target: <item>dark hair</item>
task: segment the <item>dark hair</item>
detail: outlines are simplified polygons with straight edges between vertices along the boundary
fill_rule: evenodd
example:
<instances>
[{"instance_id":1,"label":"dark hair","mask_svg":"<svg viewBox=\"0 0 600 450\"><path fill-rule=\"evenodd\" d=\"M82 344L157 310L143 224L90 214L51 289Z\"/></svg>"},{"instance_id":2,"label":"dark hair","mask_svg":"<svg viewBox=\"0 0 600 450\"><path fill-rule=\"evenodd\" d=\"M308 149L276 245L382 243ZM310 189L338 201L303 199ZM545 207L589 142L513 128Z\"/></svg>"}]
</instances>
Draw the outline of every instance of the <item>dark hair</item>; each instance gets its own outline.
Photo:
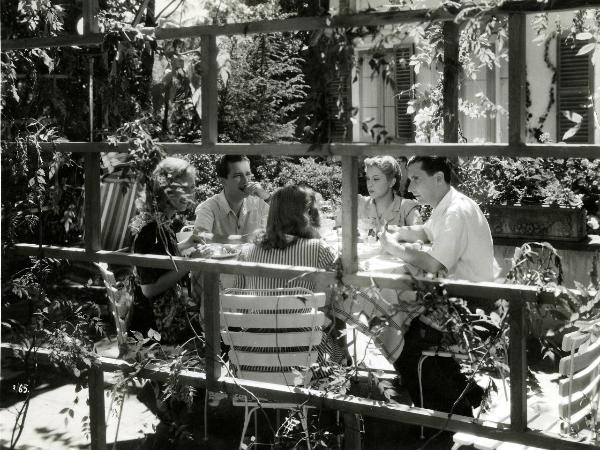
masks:
<instances>
[{"instance_id":1,"label":"dark hair","mask_svg":"<svg viewBox=\"0 0 600 450\"><path fill-rule=\"evenodd\" d=\"M283 249L291 245L299 238L319 238L319 233L320 221L319 212L316 205L316 195L311 188L292 185L288 185L277 190L272 195L265 234L258 240L258 245L265 249L270 249L274 248ZM294 237L291 241L286 235L290 235Z\"/></svg>"},{"instance_id":2,"label":"dark hair","mask_svg":"<svg viewBox=\"0 0 600 450\"><path fill-rule=\"evenodd\" d=\"M216 165L216 173L218 177L223 178L227 178L229 173L229 164L244 161L250 162L248 157L244 155L223 155L217 160Z\"/></svg>"},{"instance_id":3,"label":"dark hair","mask_svg":"<svg viewBox=\"0 0 600 450\"><path fill-rule=\"evenodd\" d=\"M452 163L446 157L428 156L413 156L408 160L407 167L413 164L421 163L421 169L431 176L438 172L443 172L445 183L450 183L452 179L453 173Z\"/></svg>"}]
</instances>

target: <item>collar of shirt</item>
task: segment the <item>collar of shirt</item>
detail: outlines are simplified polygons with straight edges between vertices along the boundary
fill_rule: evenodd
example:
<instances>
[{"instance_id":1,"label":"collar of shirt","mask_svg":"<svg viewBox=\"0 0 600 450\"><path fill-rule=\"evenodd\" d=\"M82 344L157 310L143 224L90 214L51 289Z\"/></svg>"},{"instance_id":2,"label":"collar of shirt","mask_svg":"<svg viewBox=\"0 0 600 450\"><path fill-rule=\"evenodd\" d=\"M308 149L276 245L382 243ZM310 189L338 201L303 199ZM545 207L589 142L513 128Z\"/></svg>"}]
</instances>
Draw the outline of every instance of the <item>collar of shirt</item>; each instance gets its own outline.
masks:
<instances>
[{"instance_id":1,"label":"collar of shirt","mask_svg":"<svg viewBox=\"0 0 600 450\"><path fill-rule=\"evenodd\" d=\"M449 190L433 210L430 218L438 217L444 214L452 202L453 199L458 192L451 186Z\"/></svg>"},{"instance_id":2,"label":"collar of shirt","mask_svg":"<svg viewBox=\"0 0 600 450\"><path fill-rule=\"evenodd\" d=\"M392 220L397 217L401 207L402 198L394 193L392 202L384 212L381 217L381 221L387 221ZM367 202L367 216L373 218L378 219L376 207L374 199L369 198Z\"/></svg>"},{"instance_id":3,"label":"collar of shirt","mask_svg":"<svg viewBox=\"0 0 600 450\"><path fill-rule=\"evenodd\" d=\"M246 202L246 198L243 199L241 208L240 209L239 216L232 210L225 196L224 191L221 191L218 196L218 203L220 207L224 211L228 214L232 214L239 219L245 216L247 212Z\"/></svg>"}]
</instances>

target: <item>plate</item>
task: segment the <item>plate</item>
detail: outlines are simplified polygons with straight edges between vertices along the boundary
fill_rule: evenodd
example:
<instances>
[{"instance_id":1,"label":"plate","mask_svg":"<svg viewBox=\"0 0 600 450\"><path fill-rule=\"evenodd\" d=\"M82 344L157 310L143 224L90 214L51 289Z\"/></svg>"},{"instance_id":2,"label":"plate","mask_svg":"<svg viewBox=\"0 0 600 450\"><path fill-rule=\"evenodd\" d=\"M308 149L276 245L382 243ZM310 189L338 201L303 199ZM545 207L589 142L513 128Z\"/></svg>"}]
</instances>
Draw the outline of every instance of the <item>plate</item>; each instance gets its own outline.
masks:
<instances>
[{"instance_id":1,"label":"plate","mask_svg":"<svg viewBox=\"0 0 600 450\"><path fill-rule=\"evenodd\" d=\"M237 257L241 252L240 250L236 250L235 252L231 253L217 255L213 255L208 258L212 259L228 259Z\"/></svg>"}]
</instances>

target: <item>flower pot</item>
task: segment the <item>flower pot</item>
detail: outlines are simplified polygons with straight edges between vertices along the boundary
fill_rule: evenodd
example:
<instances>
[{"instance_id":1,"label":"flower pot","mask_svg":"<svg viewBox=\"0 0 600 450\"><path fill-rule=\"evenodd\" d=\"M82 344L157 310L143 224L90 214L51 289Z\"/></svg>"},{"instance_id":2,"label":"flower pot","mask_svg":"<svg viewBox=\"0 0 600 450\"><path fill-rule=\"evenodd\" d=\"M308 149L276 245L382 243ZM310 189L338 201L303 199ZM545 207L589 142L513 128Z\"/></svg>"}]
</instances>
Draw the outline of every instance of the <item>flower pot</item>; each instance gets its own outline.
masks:
<instances>
[{"instance_id":1,"label":"flower pot","mask_svg":"<svg viewBox=\"0 0 600 450\"><path fill-rule=\"evenodd\" d=\"M570 241L580 241L586 237L586 213L584 209L571 207L561 207L546 205L492 205L489 209L489 223L491 231L493 237L512 238L523 238L541 240Z\"/></svg>"}]
</instances>

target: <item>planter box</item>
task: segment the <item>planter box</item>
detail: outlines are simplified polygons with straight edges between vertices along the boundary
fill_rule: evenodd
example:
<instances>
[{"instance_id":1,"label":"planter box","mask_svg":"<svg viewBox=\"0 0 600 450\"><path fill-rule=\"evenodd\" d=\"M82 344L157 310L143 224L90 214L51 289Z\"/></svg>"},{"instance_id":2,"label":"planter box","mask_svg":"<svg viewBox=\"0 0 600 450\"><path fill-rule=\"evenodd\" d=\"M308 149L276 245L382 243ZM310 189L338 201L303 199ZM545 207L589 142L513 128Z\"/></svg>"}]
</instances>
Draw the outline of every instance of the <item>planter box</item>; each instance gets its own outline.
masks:
<instances>
[{"instance_id":1,"label":"planter box","mask_svg":"<svg viewBox=\"0 0 600 450\"><path fill-rule=\"evenodd\" d=\"M489 221L492 237L523 238L539 240L580 241L586 237L586 211L581 208L559 207L544 205L492 205L489 210L490 214Z\"/></svg>"}]
</instances>

